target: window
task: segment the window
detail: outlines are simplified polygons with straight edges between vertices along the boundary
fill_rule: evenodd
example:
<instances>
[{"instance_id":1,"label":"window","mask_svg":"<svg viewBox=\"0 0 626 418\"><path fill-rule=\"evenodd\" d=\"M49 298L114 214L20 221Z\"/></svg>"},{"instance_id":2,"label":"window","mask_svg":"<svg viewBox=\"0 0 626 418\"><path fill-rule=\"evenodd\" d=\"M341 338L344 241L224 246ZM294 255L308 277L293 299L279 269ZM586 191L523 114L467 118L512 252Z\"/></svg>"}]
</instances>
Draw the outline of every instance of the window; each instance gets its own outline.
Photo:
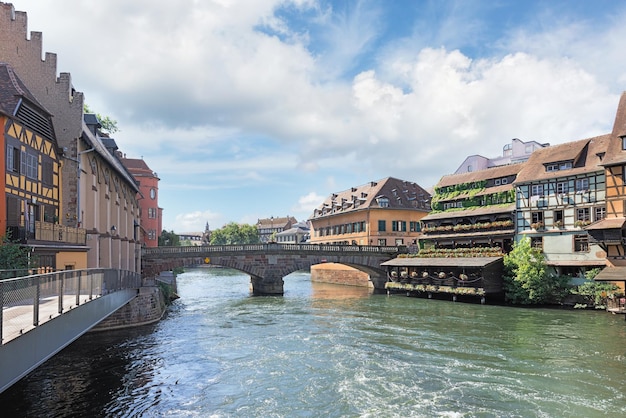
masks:
<instances>
[{"instance_id":1,"label":"window","mask_svg":"<svg viewBox=\"0 0 626 418\"><path fill-rule=\"evenodd\" d=\"M572 162L563 162L559 164L559 170L564 170L573 168L572 167Z\"/></svg>"},{"instance_id":2,"label":"window","mask_svg":"<svg viewBox=\"0 0 626 418\"><path fill-rule=\"evenodd\" d=\"M622 150L626 150L626 136L622 136L621 138L622 140Z\"/></svg>"},{"instance_id":3,"label":"window","mask_svg":"<svg viewBox=\"0 0 626 418\"><path fill-rule=\"evenodd\" d=\"M397 232L406 232L406 221L392 221L392 231Z\"/></svg>"},{"instance_id":4,"label":"window","mask_svg":"<svg viewBox=\"0 0 626 418\"><path fill-rule=\"evenodd\" d=\"M389 199L385 197L378 197L377 200L379 207L384 208L389 207Z\"/></svg>"},{"instance_id":5,"label":"window","mask_svg":"<svg viewBox=\"0 0 626 418\"><path fill-rule=\"evenodd\" d=\"M386 221L384 220L379 220L378 223L378 231L381 232L385 232L386 230Z\"/></svg>"},{"instance_id":6,"label":"window","mask_svg":"<svg viewBox=\"0 0 626 418\"><path fill-rule=\"evenodd\" d=\"M568 183L566 182L560 182L556 184L556 193L559 194L564 194L568 192Z\"/></svg>"},{"instance_id":7,"label":"window","mask_svg":"<svg viewBox=\"0 0 626 418\"><path fill-rule=\"evenodd\" d=\"M529 144L525 145L525 153L528 154L532 153L534 150L534 145L532 144Z\"/></svg>"},{"instance_id":8,"label":"window","mask_svg":"<svg viewBox=\"0 0 626 418\"><path fill-rule=\"evenodd\" d=\"M544 189L543 184L538 184L536 185L532 185L531 188L531 195L534 196L543 196L544 194Z\"/></svg>"},{"instance_id":9,"label":"window","mask_svg":"<svg viewBox=\"0 0 626 418\"><path fill-rule=\"evenodd\" d=\"M553 214L553 220L556 224L556 222L561 222L561 224L564 220L563 210L555 210Z\"/></svg>"},{"instance_id":10,"label":"window","mask_svg":"<svg viewBox=\"0 0 626 418\"><path fill-rule=\"evenodd\" d=\"M532 212L531 215L531 223L538 223L543 222L544 218L543 216L543 212Z\"/></svg>"},{"instance_id":11,"label":"window","mask_svg":"<svg viewBox=\"0 0 626 418\"><path fill-rule=\"evenodd\" d=\"M595 221L598 221L603 219L606 218L606 207L602 206L595 208Z\"/></svg>"},{"instance_id":12,"label":"window","mask_svg":"<svg viewBox=\"0 0 626 418\"><path fill-rule=\"evenodd\" d=\"M157 209L155 208L148 208L148 217L152 219L158 218L157 217Z\"/></svg>"},{"instance_id":13,"label":"window","mask_svg":"<svg viewBox=\"0 0 626 418\"><path fill-rule=\"evenodd\" d=\"M495 185L497 186L501 185L501 179L495 179Z\"/></svg>"},{"instance_id":14,"label":"window","mask_svg":"<svg viewBox=\"0 0 626 418\"><path fill-rule=\"evenodd\" d=\"M585 252L589 251L588 237L585 233L585 235L574 235L573 239L574 241L574 251L577 252Z\"/></svg>"},{"instance_id":15,"label":"window","mask_svg":"<svg viewBox=\"0 0 626 418\"><path fill-rule=\"evenodd\" d=\"M38 159L36 155L30 153L22 152L22 156L26 155L26 165L25 163L26 168L23 174L26 174L27 177L31 179L37 179L38 163ZM22 162L22 167L24 167L24 162Z\"/></svg>"},{"instance_id":16,"label":"window","mask_svg":"<svg viewBox=\"0 0 626 418\"><path fill-rule=\"evenodd\" d=\"M590 220L590 209L588 208L578 208L577 211L577 218L575 218L579 221L589 222Z\"/></svg>"},{"instance_id":17,"label":"window","mask_svg":"<svg viewBox=\"0 0 626 418\"><path fill-rule=\"evenodd\" d=\"M543 251L543 237L531 237L531 247L534 248L538 249L542 251Z\"/></svg>"},{"instance_id":18,"label":"window","mask_svg":"<svg viewBox=\"0 0 626 418\"><path fill-rule=\"evenodd\" d=\"M421 226L420 222L417 222L414 221L410 222L410 232L420 232L421 230Z\"/></svg>"},{"instance_id":19,"label":"window","mask_svg":"<svg viewBox=\"0 0 626 418\"><path fill-rule=\"evenodd\" d=\"M378 239L378 245L381 246L386 246L386 239Z\"/></svg>"},{"instance_id":20,"label":"window","mask_svg":"<svg viewBox=\"0 0 626 418\"><path fill-rule=\"evenodd\" d=\"M502 178L501 180L501 184L504 185L508 183L508 179L506 178Z\"/></svg>"},{"instance_id":21,"label":"window","mask_svg":"<svg viewBox=\"0 0 626 418\"><path fill-rule=\"evenodd\" d=\"M19 149L14 147L10 145L7 145L6 150L6 170L10 172L18 172L20 168L20 153Z\"/></svg>"},{"instance_id":22,"label":"window","mask_svg":"<svg viewBox=\"0 0 626 418\"><path fill-rule=\"evenodd\" d=\"M395 245L398 246L404 245L403 239L401 238L396 238L395 241Z\"/></svg>"},{"instance_id":23,"label":"window","mask_svg":"<svg viewBox=\"0 0 626 418\"><path fill-rule=\"evenodd\" d=\"M581 179L577 179L575 184L576 190L577 191L587 191L589 188L589 179L585 178Z\"/></svg>"},{"instance_id":24,"label":"window","mask_svg":"<svg viewBox=\"0 0 626 418\"><path fill-rule=\"evenodd\" d=\"M53 160L45 155L42 159L42 183L48 186L53 186Z\"/></svg>"},{"instance_id":25,"label":"window","mask_svg":"<svg viewBox=\"0 0 626 418\"><path fill-rule=\"evenodd\" d=\"M546 170L547 172L558 171L558 165L556 164L549 164L547 165L546 166Z\"/></svg>"}]
</instances>

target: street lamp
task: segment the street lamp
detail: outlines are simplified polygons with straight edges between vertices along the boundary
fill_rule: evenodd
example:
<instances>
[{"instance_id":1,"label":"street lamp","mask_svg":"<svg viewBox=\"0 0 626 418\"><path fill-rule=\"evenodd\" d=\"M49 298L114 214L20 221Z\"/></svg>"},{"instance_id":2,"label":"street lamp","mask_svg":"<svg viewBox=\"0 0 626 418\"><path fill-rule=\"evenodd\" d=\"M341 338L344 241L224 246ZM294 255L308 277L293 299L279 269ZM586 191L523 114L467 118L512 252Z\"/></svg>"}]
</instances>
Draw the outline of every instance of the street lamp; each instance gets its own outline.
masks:
<instances>
[{"instance_id":1,"label":"street lamp","mask_svg":"<svg viewBox=\"0 0 626 418\"><path fill-rule=\"evenodd\" d=\"M270 235L268 241L272 242L273 231L274 233L273 228L273 218L274 220L273 216L270 217L271 223Z\"/></svg>"}]
</instances>

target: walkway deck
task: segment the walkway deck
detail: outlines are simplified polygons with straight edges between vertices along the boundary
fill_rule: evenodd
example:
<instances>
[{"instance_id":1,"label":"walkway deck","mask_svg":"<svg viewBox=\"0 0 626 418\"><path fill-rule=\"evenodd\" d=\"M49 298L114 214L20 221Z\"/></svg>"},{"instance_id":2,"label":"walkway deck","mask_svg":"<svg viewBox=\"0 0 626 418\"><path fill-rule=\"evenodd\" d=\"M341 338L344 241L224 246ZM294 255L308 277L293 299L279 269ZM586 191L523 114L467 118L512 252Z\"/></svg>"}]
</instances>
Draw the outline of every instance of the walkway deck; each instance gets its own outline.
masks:
<instances>
[{"instance_id":1,"label":"walkway deck","mask_svg":"<svg viewBox=\"0 0 626 418\"><path fill-rule=\"evenodd\" d=\"M5 344L31 330L37 327L33 323L34 308L32 302L28 303L18 304L11 306L4 306L2 313L2 344ZM50 296L52 297L41 298L39 306L39 325L40 325L62 315L59 312L59 296ZM76 298L76 294L64 295L62 300L63 312L66 312L77 307ZM90 301L90 296L87 294L78 295L80 304L86 303ZM95 296L94 299L101 296Z\"/></svg>"}]
</instances>

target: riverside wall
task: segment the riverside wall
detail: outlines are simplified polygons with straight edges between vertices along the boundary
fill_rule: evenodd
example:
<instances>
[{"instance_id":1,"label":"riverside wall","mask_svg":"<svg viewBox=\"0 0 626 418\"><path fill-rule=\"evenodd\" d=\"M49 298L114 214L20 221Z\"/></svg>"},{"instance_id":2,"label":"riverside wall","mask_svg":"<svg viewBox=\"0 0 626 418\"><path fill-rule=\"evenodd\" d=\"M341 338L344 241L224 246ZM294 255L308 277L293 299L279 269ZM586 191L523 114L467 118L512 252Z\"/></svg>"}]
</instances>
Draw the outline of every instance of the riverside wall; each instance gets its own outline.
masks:
<instances>
[{"instance_id":1,"label":"riverside wall","mask_svg":"<svg viewBox=\"0 0 626 418\"><path fill-rule=\"evenodd\" d=\"M136 297L127 304L96 325L91 331L100 331L118 329L145 325L159 321L163 316L166 311L167 307L173 299L177 298L176 291L176 278L172 271L165 271L160 274L158 280L152 279L146 281L145 286L140 288Z\"/></svg>"},{"instance_id":2,"label":"riverside wall","mask_svg":"<svg viewBox=\"0 0 626 418\"><path fill-rule=\"evenodd\" d=\"M167 305L165 297L159 288L155 286L153 287L141 287L137 296L127 304L112 314L94 327L91 331L98 331L118 329L131 327L149 324L160 320L166 310Z\"/></svg>"},{"instance_id":3,"label":"riverside wall","mask_svg":"<svg viewBox=\"0 0 626 418\"><path fill-rule=\"evenodd\" d=\"M354 268L345 265L334 263L326 263L322 264L311 266L311 281L315 282L336 284L363 287L373 287L368 274Z\"/></svg>"}]
</instances>

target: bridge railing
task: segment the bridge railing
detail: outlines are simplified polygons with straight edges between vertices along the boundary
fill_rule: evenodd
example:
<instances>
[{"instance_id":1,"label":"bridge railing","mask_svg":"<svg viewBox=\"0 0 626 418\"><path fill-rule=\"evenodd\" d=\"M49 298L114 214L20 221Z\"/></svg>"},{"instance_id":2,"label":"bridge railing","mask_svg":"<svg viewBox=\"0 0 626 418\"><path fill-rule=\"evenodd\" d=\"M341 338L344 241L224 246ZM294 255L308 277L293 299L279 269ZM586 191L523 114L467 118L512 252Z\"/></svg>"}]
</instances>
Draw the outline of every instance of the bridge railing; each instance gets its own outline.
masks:
<instances>
[{"instance_id":1,"label":"bridge railing","mask_svg":"<svg viewBox=\"0 0 626 418\"><path fill-rule=\"evenodd\" d=\"M119 290L139 288L141 284L141 277L139 273L127 271L108 269L88 269L84 270L69 270L0 280L0 327L1 345L53 318L63 314L78 306L94 299Z\"/></svg>"},{"instance_id":2,"label":"bridge railing","mask_svg":"<svg viewBox=\"0 0 626 418\"><path fill-rule=\"evenodd\" d=\"M291 244L265 243L263 244L225 245L195 246L185 246L167 247L145 248L142 251L143 255L182 254L200 254L213 253L236 252L257 252L262 251L273 252L277 251L282 252L308 252L331 253L371 253L398 254L407 252L406 246L371 246L349 245L319 244Z\"/></svg>"}]
</instances>

